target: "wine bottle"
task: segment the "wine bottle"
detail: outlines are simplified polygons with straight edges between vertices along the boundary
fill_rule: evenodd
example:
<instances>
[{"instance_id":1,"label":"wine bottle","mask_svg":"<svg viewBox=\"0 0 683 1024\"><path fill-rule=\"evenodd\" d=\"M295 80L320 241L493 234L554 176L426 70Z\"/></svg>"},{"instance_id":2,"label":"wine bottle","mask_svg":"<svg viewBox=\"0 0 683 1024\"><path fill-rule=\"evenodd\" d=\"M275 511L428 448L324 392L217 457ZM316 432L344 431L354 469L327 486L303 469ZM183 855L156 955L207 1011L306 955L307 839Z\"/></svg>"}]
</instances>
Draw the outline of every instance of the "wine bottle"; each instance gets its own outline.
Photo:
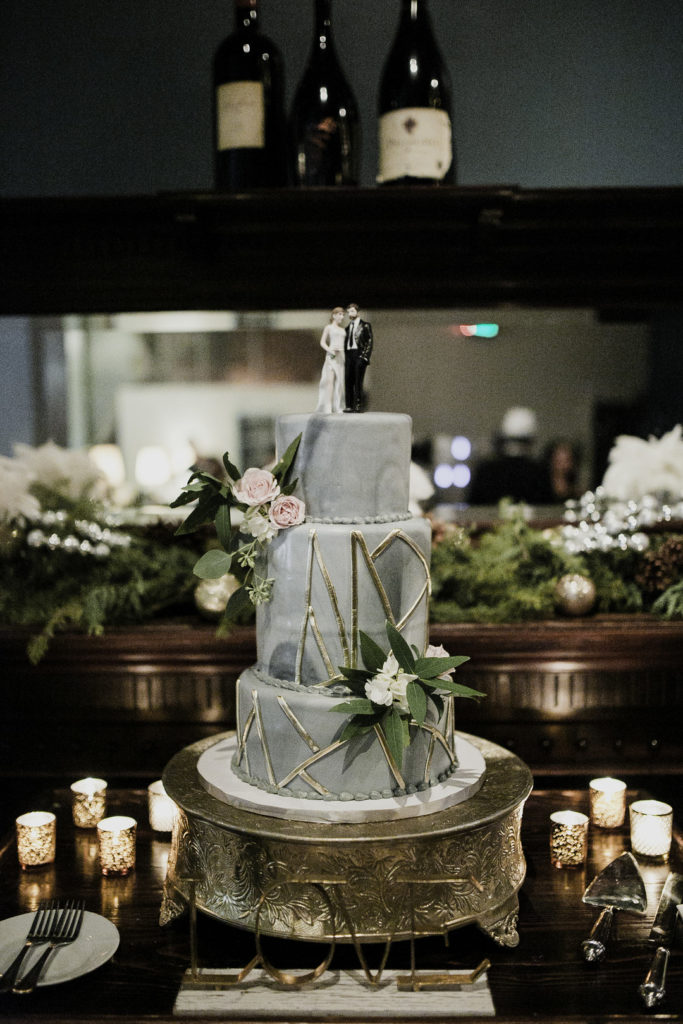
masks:
<instances>
[{"instance_id":1,"label":"wine bottle","mask_svg":"<svg viewBox=\"0 0 683 1024\"><path fill-rule=\"evenodd\" d=\"M358 110L355 98L341 68L332 38L331 17L331 0L315 0L313 41L307 64L295 94L290 121L292 160L292 180L299 186L334 186L358 184L360 135Z\"/></svg>"},{"instance_id":2,"label":"wine bottle","mask_svg":"<svg viewBox=\"0 0 683 1024\"><path fill-rule=\"evenodd\" d=\"M260 32L258 0L234 0L235 29L218 47L213 61L215 185L218 190L234 192L262 187L278 187L286 184L286 126L284 112L284 92L282 59L276 46Z\"/></svg>"},{"instance_id":3,"label":"wine bottle","mask_svg":"<svg viewBox=\"0 0 683 1024\"><path fill-rule=\"evenodd\" d=\"M378 182L386 185L437 184L452 184L455 180L455 161L452 131L450 88L447 69L442 58L433 33L426 0L401 0L402 6L397 32L382 72L379 94L379 159Z\"/></svg>"}]
</instances>

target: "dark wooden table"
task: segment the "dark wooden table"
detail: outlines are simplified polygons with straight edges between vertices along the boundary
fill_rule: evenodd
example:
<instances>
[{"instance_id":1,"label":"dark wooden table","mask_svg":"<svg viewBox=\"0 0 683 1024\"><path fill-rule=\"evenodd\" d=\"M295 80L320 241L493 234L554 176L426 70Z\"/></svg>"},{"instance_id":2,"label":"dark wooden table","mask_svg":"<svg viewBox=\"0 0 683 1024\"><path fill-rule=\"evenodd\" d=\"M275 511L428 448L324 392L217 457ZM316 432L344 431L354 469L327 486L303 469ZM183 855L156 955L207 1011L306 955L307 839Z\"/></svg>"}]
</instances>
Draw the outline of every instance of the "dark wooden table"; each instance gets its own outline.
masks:
<instances>
[{"instance_id":1,"label":"dark wooden table","mask_svg":"<svg viewBox=\"0 0 683 1024\"><path fill-rule=\"evenodd\" d=\"M513 949L499 947L472 925L451 933L448 945L439 937L417 941L418 967L431 970L470 969L487 956L491 962L488 977L498 1021L513 1022L629 1021L680 1020L683 1016L683 958L679 949L671 954L666 999L655 1012L646 1011L637 992L652 955L647 936L667 870L683 868L683 840L677 831L669 866L640 864L649 897L646 915L620 914L606 961L597 968L582 961L578 946L590 929L596 913L580 901L583 890L594 875L629 846L626 828L611 833L590 829L588 862L583 870L558 870L551 867L548 854L548 816L552 810L571 808L588 811L587 789L533 791L524 809L523 842L527 860L527 877L520 893L519 946ZM13 835L7 838L0 852L0 919L31 911L41 897L84 895L89 910L107 916L120 930L120 946L110 961L92 973L57 986L44 987L30 996L0 995L0 1017L17 1022L112 1021L162 1024L173 1020L173 1003L190 957L188 920L184 917L163 928L157 923L170 840L148 828L145 791L121 790L110 793L109 813L131 813L138 821L137 868L128 878L104 878L100 875L93 833L72 827L68 791L60 790L28 809L53 807L58 817L57 857L53 867L23 873L18 866ZM254 954L253 937L200 915L197 935L200 966L242 968ZM319 948L269 939L270 962L289 967L295 962L311 967L322 959ZM332 966L355 969L358 965L352 946L338 947ZM396 943L388 966L408 967L409 943ZM683 800L675 809L675 824L683 820ZM372 966L375 951L370 947L367 954ZM641 794L629 790L629 801ZM301 999L316 997L302 992Z\"/></svg>"}]
</instances>

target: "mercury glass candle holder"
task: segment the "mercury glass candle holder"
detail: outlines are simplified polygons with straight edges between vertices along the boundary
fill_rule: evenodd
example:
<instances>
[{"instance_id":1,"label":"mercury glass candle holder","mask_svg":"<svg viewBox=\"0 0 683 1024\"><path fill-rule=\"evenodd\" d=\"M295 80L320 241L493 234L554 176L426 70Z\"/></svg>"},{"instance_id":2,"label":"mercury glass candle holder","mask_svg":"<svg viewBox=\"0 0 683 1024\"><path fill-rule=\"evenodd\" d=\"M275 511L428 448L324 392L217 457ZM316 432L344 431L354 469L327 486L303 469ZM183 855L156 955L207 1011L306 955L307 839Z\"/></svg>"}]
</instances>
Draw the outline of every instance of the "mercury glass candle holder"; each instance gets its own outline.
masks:
<instances>
[{"instance_id":1,"label":"mercury glass candle holder","mask_svg":"<svg viewBox=\"0 0 683 1024\"><path fill-rule=\"evenodd\" d=\"M16 819L17 854L20 866L24 870L43 866L54 862L56 847L56 817L52 812L34 811L23 814Z\"/></svg>"},{"instance_id":2,"label":"mercury glass candle holder","mask_svg":"<svg viewBox=\"0 0 683 1024\"><path fill-rule=\"evenodd\" d=\"M148 786L148 807L150 827L155 831L162 832L172 832L176 806L167 794L161 780L157 780Z\"/></svg>"},{"instance_id":3,"label":"mercury glass candle holder","mask_svg":"<svg viewBox=\"0 0 683 1024\"><path fill-rule=\"evenodd\" d=\"M115 816L106 818L98 822L97 827L101 873L105 875L125 875L134 869L136 858L136 840L137 824L134 818L127 816Z\"/></svg>"},{"instance_id":4,"label":"mercury glass candle holder","mask_svg":"<svg viewBox=\"0 0 683 1024\"><path fill-rule=\"evenodd\" d=\"M590 818L592 824L604 829L611 829L620 827L624 823L626 804L626 784L622 781L608 776L591 780L589 784Z\"/></svg>"},{"instance_id":5,"label":"mercury glass candle holder","mask_svg":"<svg viewBox=\"0 0 683 1024\"><path fill-rule=\"evenodd\" d=\"M558 868L571 868L583 866L587 852L587 841L589 818L585 814L570 810L561 810L551 813L550 818L550 857L552 865Z\"/></svg>"},{"instance_id":6,"label":"mercury glass candle holder","mask_svg":"<svg viewBox=\"0 0 683 1024\"><path fill-rule=\"evenodd\" d=\"M655 800L638 800L630 805L630 832L632 852L637 856L653 860L668 861L672 841L673 825L673 808L668 804Z\"/></svg>"},{"instance_id":7,"label":"mercury glass candle holder","mask_svg":"<svg viewBox=\"0 0 683 1024\"><path fill-rule=\"evenodd\" d=\"M73 822L76 827L83 828L94 828L104 816L106 808L106 798L107 784L105 780L98 778L89 777L76 781L71 785Z\"/></svg>"}]
</instances>

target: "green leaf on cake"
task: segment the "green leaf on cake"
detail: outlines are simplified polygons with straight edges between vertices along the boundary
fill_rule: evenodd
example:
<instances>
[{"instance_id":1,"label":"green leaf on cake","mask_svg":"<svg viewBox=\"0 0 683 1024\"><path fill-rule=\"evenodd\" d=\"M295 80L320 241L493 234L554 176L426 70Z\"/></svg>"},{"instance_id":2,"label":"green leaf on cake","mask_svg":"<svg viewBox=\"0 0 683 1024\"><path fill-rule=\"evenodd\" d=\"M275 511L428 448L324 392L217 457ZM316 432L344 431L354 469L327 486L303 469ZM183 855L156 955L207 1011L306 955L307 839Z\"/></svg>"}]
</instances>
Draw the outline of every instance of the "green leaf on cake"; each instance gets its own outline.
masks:
<instances>
[{"instance_id":1,"label":"green leaf on cake","mask_svg":"<svg viewBox=\"0 0 683 1024\"><path fill-rule=\"evenodd\" d=\"M461 684L456 683L449 679L435 678L437 679L430 679L422 678L421 680L424 685L440 690L444 690L457 696L476 699L483 698L487 694Z\"/></svg>"},{"instance_id":2,"label":"green leaf on cake","mask_svg":"<svg viewBox=\"0 0 683 1024\"><path fill-rule=\"evenodd\" d=\"M343 742L368 733L374 729L377 721L364 716L354 718L347 722L338 739Z\"/></svg>"},{"instance_id":3,"label":"green leaf on cake","mask_svg":"<svg viewBox=\"0 0 683 1024\"><path fill-rule=\"evenodd\" d=\"M370 700L366 698L355 698L333 706L328 710L366 716L371 715L375 715L376 709Z\"/></svg>"},{"instance_id":4,"label":"green leaf on cake","mask_svg":"<svg viewBox=\"0 0 683 1024\"><path fill-rule=\"evenodd\" d=\"M193 571L195 575L202 579L218 579L230 571L232 560L231 556L223 550L215 549L211 549L201 556L195 565Z\"/></svg>"},{"instance_id":5,"label":"green leaf on cake","mask_svg":"<svg viewBox=\"0 0 683 1024\"><path fill-rule=\"evenodd\" d=\"M283 455L274 468L272 472L275 477L281 485L287 483L287 476L290 470L300 444L302 435L300 433L290 444Z\"/></svg>"},{"instance_id":6,"label":"green leaf on cake","mask_svg":"<svg viewBox=\"0 0 683 1024\"><path fill-rule=\"evenodd\" d=\"M415 659L408 644L402 635L392 623L386 622L386 629L391 649L402 670L411 674L415 674Z\"/></svg>"},{"instance_id":7,"label":"green leaf on cake","mask_svg":"<svg viewBox=\"0 0 683 1024\"><path fill-rule=\"evenodd\" d=\"M360 640L361 656L366 669L372 674L379 672L386 661L387 655L372 638L362 631L359 631Z\"/></svg>"},{"instance_id":8,"label":"green leaf on cake","mask_svg":"<svg viewBox=\"0 0 683 1024\"><path fill-rule=\"evenodd\" d=\"M468 656L455 656L451 657L423 657L418 659L415 663L414 672L422 678L433 679L457 667L470 660Z\"/></svg>"},{"instance_id":9,"label":"green leaf on cake","mask_svg":"<svg viewBox=\"0 0 683 1024\"><path fill-rule=\"evenodd\" d=\"M399 712L396 708L392 707L384 714L380 727L384 735L389 751L397 766L400 768L403 760L404 740L404 726L402 718Z\"/></svg>"},{"instance_id":10,"label":"green leaf on cake","mask_svg":"<svg viewBox=\"0 0 683 1024\"><path fill-rule=\"evenodd\" d=\"M202 526L213 521L217 511L221 503L221 497L216 491L205 491L201 494L196 506L193 510L175 532L175 536L182 536L193 532Z\"/></svg>"},{"instance_id":11,"label":"green leaf on cake","mask_svg":"<svg viewBox=\"0 0 683 1024\"><path fill-rule=\"evenodd\" d=\"M225 452L222 459L224 468L228 476L232 481L236 481L241 478L242 475L235 465L230 461L228 452Z\"/></svg>"},{"instance_id":12,"label":"green leaf on cake","mask_svg":"<svg viewBox=\"0 0 683 1024\"><path fill-rule=\"evenodd\" d=\"M413 680L408 683L406 689L406 698L412 715L415 720L420 726L423 724L427 710L427 699L425 691L418 681Z\"/></svg>"},{"instance_id":13,"label":"green leaf on cake","mask_svg":"<svg viewBox=\"0 0 683 1024\"><path fill-rule=\"evenodd\" d=\"M233 541L232 528L229 504L225 503L219 506L216 515L215 522L218 539L226 551L229 550Z\"/></svg>"}]
</instances>

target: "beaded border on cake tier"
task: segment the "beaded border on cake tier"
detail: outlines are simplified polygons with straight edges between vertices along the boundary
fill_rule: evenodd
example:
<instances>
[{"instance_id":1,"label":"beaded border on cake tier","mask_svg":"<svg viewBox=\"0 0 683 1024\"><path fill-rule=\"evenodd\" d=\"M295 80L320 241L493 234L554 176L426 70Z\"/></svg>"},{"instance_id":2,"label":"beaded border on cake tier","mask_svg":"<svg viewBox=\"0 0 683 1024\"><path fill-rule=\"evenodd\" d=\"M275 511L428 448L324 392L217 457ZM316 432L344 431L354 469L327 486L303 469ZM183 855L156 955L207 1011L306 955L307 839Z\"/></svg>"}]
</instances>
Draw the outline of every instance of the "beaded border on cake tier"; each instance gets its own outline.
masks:
<instances>
[{"instance_id":1,"label":"beaded border on cake tier","mask_svg":"<svg viewBox=\"0 0 683 1024\"><path fill-rule=\"evenodd\" d=\"M319 517L306 515L305 519L305 523L312 523L330 525L349 525L380 524L392 522L403 522L414 518L413 514L409 512L402 512L400 513L391 513L374 516L360 517L356 516L350 517Z\"/></svg>"}]
</instances>

